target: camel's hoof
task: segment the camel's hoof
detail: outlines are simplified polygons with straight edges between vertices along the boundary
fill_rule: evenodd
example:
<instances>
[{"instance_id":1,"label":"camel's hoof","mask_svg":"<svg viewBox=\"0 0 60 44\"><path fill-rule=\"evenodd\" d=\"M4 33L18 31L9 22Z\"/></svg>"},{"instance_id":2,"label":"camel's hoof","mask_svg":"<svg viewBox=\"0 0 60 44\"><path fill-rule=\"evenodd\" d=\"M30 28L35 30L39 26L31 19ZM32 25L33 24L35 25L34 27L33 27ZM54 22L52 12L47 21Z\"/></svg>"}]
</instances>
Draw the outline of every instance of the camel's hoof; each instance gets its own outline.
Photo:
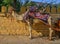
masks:
<instances>
[{"instance_id":1,"label":"camel's hoof","mask_svg":"<svg viewBox=\"0 0 60 44\"><path fill-rule=\"evenodd\" d=\"M47 39L50 41L54 41L54 39L52 38Z\"/></svg>"},{"instance_id":2,"label":"camel's hoof","mask_svg":"<svg viewBox=\"0 0 60 44\"><path fill-rule=\"evenodd\" d=\"M29 35L29 39L32 39L31 35L30 37Z\"/></svg>"},{"instance_id":3,"label":"camel's hoof","mask_svg":"<svg viewBox=\"0 0 60 44\"><path fill-rule=\"evenodd\" d=\"M54 39L49 39L49 41L54 41Z\"/></svg>"}]
</instances>

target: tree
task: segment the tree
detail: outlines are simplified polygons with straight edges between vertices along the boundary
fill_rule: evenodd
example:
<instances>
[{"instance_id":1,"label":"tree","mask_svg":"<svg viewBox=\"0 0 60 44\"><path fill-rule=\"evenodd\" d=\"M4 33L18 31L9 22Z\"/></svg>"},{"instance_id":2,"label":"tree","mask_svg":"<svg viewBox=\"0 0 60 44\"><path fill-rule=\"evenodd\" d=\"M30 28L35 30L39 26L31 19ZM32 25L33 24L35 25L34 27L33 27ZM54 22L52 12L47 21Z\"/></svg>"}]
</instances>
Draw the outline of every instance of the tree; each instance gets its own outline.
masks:
<instances>
[{"instance_id":1,"label":"tree","mask_svg":"<svg viewBox=\"0 0 60 44\"><path fill-rule=\"evenodd\" d=\"M1 12L1 8L3 1L4 0L0 0L0 10Z\"/></svg>"},{"instance_id":2,"label":"tree","mask_svg":"<svg viewBox=\"0 0 60 44\"><path fill-rule=\"evenodd\" d=\"M13 2L13 0L3 0L3 4L4 6L8 6L12 4Z\"/></svg>"},{"instance_id":3,"label":"tree","mask_svg":"<svg viewBox=\"0 0 60 44\"><path fill-rule=\"evenodd\" d=\"M13 1L12 5L15 11L18 12L20 11L21 4L21 0L19 3L19 0L13 0Z\"/></svg>"}]
</instances>

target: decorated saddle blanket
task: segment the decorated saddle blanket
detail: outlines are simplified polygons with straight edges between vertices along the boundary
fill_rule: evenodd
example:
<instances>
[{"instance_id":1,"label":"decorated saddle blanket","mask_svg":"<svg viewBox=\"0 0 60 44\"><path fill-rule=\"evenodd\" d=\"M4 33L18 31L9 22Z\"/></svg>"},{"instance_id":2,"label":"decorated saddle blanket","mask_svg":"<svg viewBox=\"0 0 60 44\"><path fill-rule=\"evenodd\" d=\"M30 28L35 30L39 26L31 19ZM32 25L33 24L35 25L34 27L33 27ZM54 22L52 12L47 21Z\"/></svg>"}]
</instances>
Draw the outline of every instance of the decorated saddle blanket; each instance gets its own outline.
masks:
<instances>
[{"instance_id":1,"label":"decorated saddle blanket","mask_svg":"<svg viewBox=\"0 0 60 44\"><path fill-rule=\"evenodd\" d=\"M49 15L47 14L40 14L38 13L35 15L36 17L37 18L44 21L44 22L48 22L47 21L49 17Z\"/></svg>"}]
</instances>

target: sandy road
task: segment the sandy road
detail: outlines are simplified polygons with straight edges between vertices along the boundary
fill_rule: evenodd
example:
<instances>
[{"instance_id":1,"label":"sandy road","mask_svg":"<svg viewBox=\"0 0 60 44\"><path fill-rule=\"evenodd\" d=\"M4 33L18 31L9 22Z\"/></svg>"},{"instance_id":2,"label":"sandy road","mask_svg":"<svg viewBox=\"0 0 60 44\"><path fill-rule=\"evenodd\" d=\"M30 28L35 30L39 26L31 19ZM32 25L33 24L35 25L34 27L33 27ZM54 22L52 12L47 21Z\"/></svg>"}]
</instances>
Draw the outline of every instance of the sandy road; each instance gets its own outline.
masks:
<instances>
[{"instance_id":1,"label":"sandy road","mask_svg":"<svg viewBox=\"0 0 60 44\"><path fill-rule=\"evenodd\" d=\"M44 37L40 38L42 37L38 37L31 39L29 39L28 36L7 36L3 35L5 36L0 35L0 44L60 44L60 39L58 40L50 41L46 38L48 37Z\"/></svg>"}]
</instances>

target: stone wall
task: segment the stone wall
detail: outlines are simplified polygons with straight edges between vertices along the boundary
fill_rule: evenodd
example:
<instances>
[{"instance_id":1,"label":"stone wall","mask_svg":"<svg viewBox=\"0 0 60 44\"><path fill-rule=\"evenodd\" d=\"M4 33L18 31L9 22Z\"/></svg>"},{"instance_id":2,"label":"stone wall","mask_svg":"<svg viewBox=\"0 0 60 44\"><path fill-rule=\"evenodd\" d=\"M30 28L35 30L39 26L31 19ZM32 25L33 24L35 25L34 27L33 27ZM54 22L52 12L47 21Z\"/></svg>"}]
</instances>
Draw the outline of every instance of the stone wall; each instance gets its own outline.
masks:
<instances>
[{"instance_id":1,"label":"stone wall","mask_svg":"<svg viewBox=\"0 0 60 44\"><path fill-rule=\"evenodd\" d=\"M19 23L17 22L16 21L16 20L11 21L11 19L9 18L4 17L0 17L0 35L29 35L28 25L25 23L20 21ZM47 25L46 27L43 23L39 22L39 23L33 25L33 27L32 31L33 35L39 36L37 35L41 34L48 35L47 32L48 34L48 30Z\"/></svg>"}]
</instances>

